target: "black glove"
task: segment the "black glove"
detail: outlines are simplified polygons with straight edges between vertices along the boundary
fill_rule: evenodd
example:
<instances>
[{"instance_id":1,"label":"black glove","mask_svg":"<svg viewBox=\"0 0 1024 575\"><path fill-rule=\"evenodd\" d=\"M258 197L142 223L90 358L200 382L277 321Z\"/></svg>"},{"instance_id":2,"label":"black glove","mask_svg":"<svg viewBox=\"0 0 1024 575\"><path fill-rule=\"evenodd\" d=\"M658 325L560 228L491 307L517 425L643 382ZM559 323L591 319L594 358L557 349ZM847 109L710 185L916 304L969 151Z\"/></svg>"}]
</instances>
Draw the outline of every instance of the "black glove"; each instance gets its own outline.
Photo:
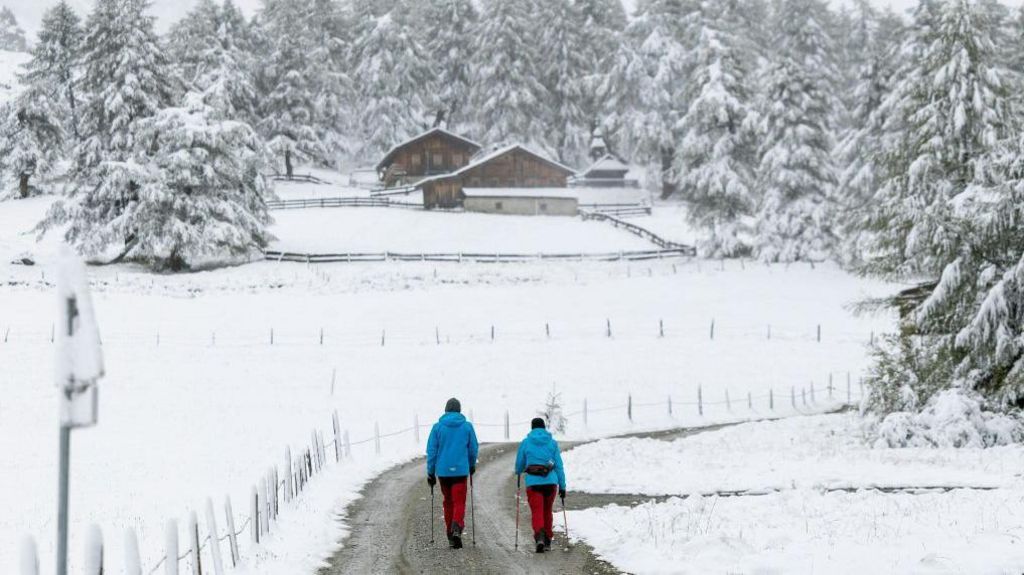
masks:
<instances>
[{"instance_id":1,"label":"black glove","mask_svg":"<svg viewBox=\"0 0 1024 575\"><path fill-rule=\"evenodd\" d=\"M471 476L475 474L476 469L475 465L471 465L469 469L469 472Z\"/></svg>"},{"instance_id":2,"label":"black glove","mask_svg":"<svg viewBox=\"0 0 1024 575\"><path fill-rule=\"evenodd\" d=\"M436 483L436 479L435 475L429 474L428 474L427 478L427 482L430 487L433 487Z\"/></svg>"},{"instance_id":3,"label":"black glove","mask_svg":"<svg viewBox=\"0 0 1024 575\"><path fill-rule=\"evenodd\" d=\"M567 491L563 490L559 492L560 498L564 506L564 503L566 495L566 492Z\"/></svg>"}]
</instances>

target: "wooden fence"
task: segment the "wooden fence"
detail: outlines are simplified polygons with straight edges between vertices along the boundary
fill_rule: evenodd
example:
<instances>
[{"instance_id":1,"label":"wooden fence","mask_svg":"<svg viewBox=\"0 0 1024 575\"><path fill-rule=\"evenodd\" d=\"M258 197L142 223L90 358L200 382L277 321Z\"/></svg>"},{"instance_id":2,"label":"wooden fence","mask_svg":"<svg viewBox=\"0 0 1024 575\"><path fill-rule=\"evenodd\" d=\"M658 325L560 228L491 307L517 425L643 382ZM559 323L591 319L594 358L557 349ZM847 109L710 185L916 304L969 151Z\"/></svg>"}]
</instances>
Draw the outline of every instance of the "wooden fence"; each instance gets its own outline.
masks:
<instances>
[{"instance_id":1,"label":"wooden fence","mask_svg":"<svg viewBox=\"0 0 1024 575\"><path fill-rule=\"evenodd\" d=\"M422 204L413 202L402 202L391 200L387 198L365 197L332 197L328 198L291 199L283 200L266 201L267 209L274 210L318 208L357 207L396 207L410 209L422 209Z\"/></svg>"},{"instance_id":2,"label":"wooden fence","mask_svg":"<svg viewBox=\"0 0 1024 575\"><path fill-rule=\"evenodd\" d=\"M601 212L581 210L580 214L584 220L593 219L591 220L605 221L612 224L615 228L622 228L631 233L649 241L660 247L664 250L679 250L690 256L696 255L696 250L691 246L669 241L646 229L634 224L620 219L612 215Z\"/></svg>"},{"instance_id":3,"label":"wooden fence","mask_svg":"<svg viewBox=\"0 0 1024 575\"><path fill-rule=\"evenodd\" d=\"M271 178L277 181L290 181L311 183L318 184L330 184L326 181L310 174L294 174L290 177L284 174L272 174Z\"/></svg>"},{"instance_id":4,"label":"wooden fence","mask_svg":"<svg viewBox=\"0 0 1024 575\"><path fill-rule=\"evenodd\" d=\"M315 263L408 261L474 263L512 263L538 261L638 261L689 257L693 255L693 249L687 246L681 246L656 250L597 253L549 253L527 254L493 253L425 253L369 252L318 254L293 252L265 251L265 258L272 261L287 262Z\"/></svg>"}]
</instances>

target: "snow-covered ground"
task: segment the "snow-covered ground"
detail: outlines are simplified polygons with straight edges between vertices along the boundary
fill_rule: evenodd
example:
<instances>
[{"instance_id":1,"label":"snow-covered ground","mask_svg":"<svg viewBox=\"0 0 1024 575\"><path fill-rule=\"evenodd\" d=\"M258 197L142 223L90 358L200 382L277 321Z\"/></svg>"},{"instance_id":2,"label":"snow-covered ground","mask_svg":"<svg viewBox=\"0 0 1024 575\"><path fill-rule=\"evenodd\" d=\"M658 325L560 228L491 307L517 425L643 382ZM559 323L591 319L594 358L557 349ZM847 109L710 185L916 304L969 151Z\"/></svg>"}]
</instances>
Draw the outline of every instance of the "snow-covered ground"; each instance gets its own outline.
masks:
<instances>
[{"instance_id":1,"label":"snow-covered ground","mask_svg":"<svg viewBox=\"0 0 1024 575\"><path fill-rule=\"evenodd\" d=\"M121 529L137 528L147 568L160 560L164 523L230 494L241 526L248 490L268 466L281 463L285 446L303 446L314 427L329 433L335 408L354 441L372 438L375 422L384 434L433 421L448 396L459 396L485 439L502 440L502 421L508 409L517 437L553 388L562 393L572 438L770 415L765 393L815 383L821 390L830 372L841 382L849 370L855 379L865 365L864 342L892 324L889 317L853 317L843 306L864 297L890 292L892 287L851 277L831 266L773 266L661 261L648 264L598 263L496 265L399 263L314 266L260 262L234 268L183 275L153 275L131 264L90 269L108 372L100 387L100 426L73 434L72 551L80 550L88 523L102 526L109 546L109 573L121 572ZM0 202L0 449L19 471L0 476L0 573L13 572L19 538L29 533L39 540L41 557L52 557L57 425L50 336L57 310L50 282L57 238L49 236L37 247L29 231L48 206L48 199ZM336 467L298 503L286 509L280 528L259 551L242 542L248 573L307 573L342 535L335 514L375 472L422 451L410 431L383 440L383 456L374 457L372 442L353 447L355 460ZM361 228L371 234L377 213L449 217L453 237L472 220L461 215L343 208L323 210L332 217L367 218ZM561 235L549 229L547 239L558 247L576 244L575 232ZM37 266L8 265L18 254L31 250ZM574 230L578 219L539 219ZM704 418L696 414L698 385L706 402ZM628 421L624 404L632 393L635 421ZM777 399L776 416L793 412ZM587 427L579 413L586 399L589 412ZM727 389L733 400L731 413L723 403ZM671 419L666 406L670 396L676 406ZM746 409L747 392L754 398L754 410ZM822 324L822 342L816 342L816 325ZM597 228L619 239L616 229Z\"/></svg>"},{"instance_id":2,"label":"snow-covered ground","mask_svg":"<svg viewBox=\"0 0 1024 575\"><path fill-rule=\"evenodd\" d=\"M572 488L583 492L690 496L625 509L615 506L570 513L575 536L585 538L600 554L628 572L642 573L1019 573L1024 567L1024 551L1019 542L1024 533L1024 448L1018 445L988 449L872 449L863 441L860 416L850 413L751 423L668 442L649 439L611 439L580 447L566 455L565 464L572 472ZM881 488L965 487L949 491L922 489L885 493ZM727 490L749 493L729 498L713 495ZM638 473L617 473L621 469L641 469Z\"/></svg>"},{"instance_id":3,"label":"snow-covered ground","mask_svg":"<svg viewBox=\"0 0 1024 575\"><path fill-rule=\"evenodd\" d=\"M334 253L391 251L409 253L495 253L518 254L553 253L599 253L658 249L654 245L638 237L603 223L566 217L540 217L421 211L387 208L348 208L326 209L313 208L301 210L286 210L273 212L276 222L271 231L279 240L273 245L274 249L304 253Z\"/></svg>"}]
</instances>

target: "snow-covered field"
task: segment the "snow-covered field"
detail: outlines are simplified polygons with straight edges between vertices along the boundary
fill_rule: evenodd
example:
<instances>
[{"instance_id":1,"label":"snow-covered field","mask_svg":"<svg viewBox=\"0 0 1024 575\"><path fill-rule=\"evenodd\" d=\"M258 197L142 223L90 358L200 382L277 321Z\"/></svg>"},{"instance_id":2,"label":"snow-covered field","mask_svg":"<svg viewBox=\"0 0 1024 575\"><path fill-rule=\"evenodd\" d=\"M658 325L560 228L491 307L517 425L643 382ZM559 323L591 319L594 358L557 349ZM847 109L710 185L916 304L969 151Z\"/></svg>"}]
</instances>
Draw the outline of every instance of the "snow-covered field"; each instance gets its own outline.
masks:
<instances>
[{"instance_id":1,"label":"snow-covered field","mask_svg":"<svg viewBox=\"0 0 1024 575\"><path fill-rule=\"evenodd\" d=\"M654 245L638 237L600 222L564 217L540 217L421 211L387 208L291 210L274 212L275 224L271 230L279 240L272 246L279 250L307 253L381 252L385 250L408 253L501 253L510 254L559 253L599 253L658 249Z\"/></svg>"},{"instance_id":2,"label":"snow-covered field","mask_svg":"<svg viewBox=\"0 0 1024 575\"><path fill-rule=\"evenodd\" d=\"M459 396L486 439L501 440L503 415L509 410L515 437L553 388L562 393L566 412L578 412L587 399L589 426L577 414L570 418L570 438L771 415L765 393L813 383L822 389L830 372L839 383L848 371L855 379L866 363L863 344L892 321L884 317L853 317L843 306L862 297L887 293L892 287L853 278L830 266L772 266L669 261L646 264L344 264L321 266L259 262L235 268L175 276L155 275L130 265L90 269L109 373L100 386L100 426L73 434L72 551L80 550L86 525L97 522L107 536L109 573L121 572L121 530L130 526L140 533L144 566L159 561L165 521L201 509L209 496L219 505L230 494L241 525L250 488L268 466L281 463L285 446L301 447L314 427L329 433L335 408L354 441L371 438L377 421L383 434L434 420L448 396ZM18 469L0 479L0 573L13 572L19 538L28 533L38 538L41 556L52 557L57 425L50 336L56 309L51 286L54 236L35 247L33 235L24 235L47 208L47 199L0 202L0 450ZM355 461L336 467L283 516L280 529L257 552L242 542L248 573L307 573L343 534L334 515L375 472L421 451L409 432L383 440L383 456L373 456L372 442L353 447ZM380 210L330 209L330 217L364 219L363 232L397 229L371 223ZM458 215L395 211L420 216L448 216L453 237L472 220ZM555 247L576 245L575 231L562 236L552 229L544 232ZM541 217L540 222L576 231L579 220ZM30 267L6 263L30 249L40 264ZM706 405L703 419L693 404L700 385ZM634 422L626 419L625 402L633 394ZM734 401L730 413L723 403L727 389ZM754 411L746 409L746 393L755 397ZM777 399L777 415L793 412ZM674 418L667 416L667 398L675 403ZM822 324L822 343L816 341L816 325ZM616 229L597 228L619 239Z\"/></svg>"},{"instance_id":3,"label":"snow-covered field","mask_svg":"<svg viewBox=\"0 0 1024 575\"><path fill-rule=\"evenodd\" d=\"M647 439L611 439L581 447L566 454L565 465L573 471L573 488L587 492L690 496L642 504L630 510L615 506L570 513L575 536L585 538L601 555L627 571L638 573L1019 573L1024 567L1024 551L1019 542L1024 533L1024 448L1018 445L988 449L870 449L863 442L860 417L850 413L751 423L669 442ZM720 491L742 491L746 496L716 497ZM621 468L644 470L633 474L614 473ZM890 494L880 489L907 488ZM945 493L939 487L961 487Z\"/></svg>"}]
</instances>

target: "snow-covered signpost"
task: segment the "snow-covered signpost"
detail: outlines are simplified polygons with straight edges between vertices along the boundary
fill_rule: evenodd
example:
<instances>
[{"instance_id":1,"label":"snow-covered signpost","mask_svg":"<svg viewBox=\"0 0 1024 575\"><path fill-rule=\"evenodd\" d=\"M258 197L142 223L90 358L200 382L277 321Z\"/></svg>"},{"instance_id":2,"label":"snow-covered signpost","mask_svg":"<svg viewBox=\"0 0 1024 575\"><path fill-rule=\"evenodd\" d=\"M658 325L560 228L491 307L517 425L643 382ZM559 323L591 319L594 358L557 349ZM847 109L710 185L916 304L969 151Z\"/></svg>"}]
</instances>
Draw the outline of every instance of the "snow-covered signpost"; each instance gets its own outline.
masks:
<instances>
[{"instance_id":1,"label":"snow-covered signpost","mask_svg":"<svg viewBox=\"0 0 1024 575\"><path fill-rule=\"evenodd\" d=\"M88 287L88 280L83 262L73 255L67 247L61 251L58 273L58 327L56 338L56 361L55 380L60 393L60 428L58 506L57 575L67 575L68 510L70 449L70 431L75 428L92 426L97 423L98 407L97 383L104 373L101 345Z\"/></svg>"}]
</instances>

